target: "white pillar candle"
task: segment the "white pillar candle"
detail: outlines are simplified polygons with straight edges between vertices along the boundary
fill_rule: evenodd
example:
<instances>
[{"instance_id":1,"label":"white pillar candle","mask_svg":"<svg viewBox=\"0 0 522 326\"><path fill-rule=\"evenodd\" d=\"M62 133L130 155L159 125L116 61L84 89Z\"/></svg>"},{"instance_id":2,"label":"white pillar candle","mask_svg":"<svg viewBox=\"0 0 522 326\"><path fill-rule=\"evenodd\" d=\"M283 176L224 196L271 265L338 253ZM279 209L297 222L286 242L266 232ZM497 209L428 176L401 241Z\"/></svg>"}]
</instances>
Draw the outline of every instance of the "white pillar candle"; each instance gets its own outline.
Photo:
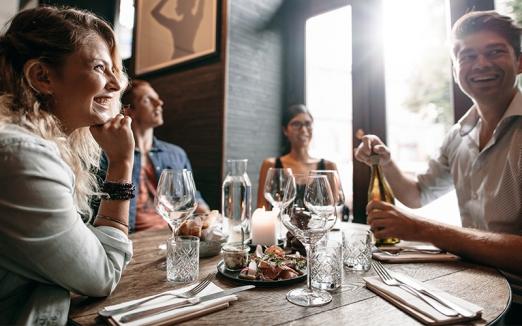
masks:
<instances>
[{"instance_id":1,"label":"white pillar candle","mask_svg":"<svg viewBox=\"0 0 522 326\"><path fill-rule=\"evenodd\" d=\"M277 224L277 211L267 211L263 208L259 208L254 211L252 218L251 224L252 236L252 244L256 245L258 244L262 245L269 246L276 244L277 240L276 226Z\"/></svg>"}]
</instances>

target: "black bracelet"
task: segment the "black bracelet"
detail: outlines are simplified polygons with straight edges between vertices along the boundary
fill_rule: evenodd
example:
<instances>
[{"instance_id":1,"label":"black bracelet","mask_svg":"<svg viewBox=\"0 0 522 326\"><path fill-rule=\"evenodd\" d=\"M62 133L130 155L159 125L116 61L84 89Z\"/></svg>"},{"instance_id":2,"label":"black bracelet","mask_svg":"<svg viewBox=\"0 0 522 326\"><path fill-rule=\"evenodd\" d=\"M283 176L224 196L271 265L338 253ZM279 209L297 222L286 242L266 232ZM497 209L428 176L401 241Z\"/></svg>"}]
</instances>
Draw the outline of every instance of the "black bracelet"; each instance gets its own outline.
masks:
<instances>
[{"instance_id":1,"label":"black bracelet","mask_svg":"<svg viewBox=\"0 0 522 326\"><path fill-rule=\"evenodd\" d=\"M101 190L104 194L101 195L102 199L111 200L127 200L131 199L135 197L134 192L136 187L131 183L121 183L105 181Z\"/></svg>"},{"instance_id":2,"label":"black bracelet","mask_svg":"<svg viewBox=\"0 0 522 326\"><path fill-rule=\"evenodd\" d=\"M122 189L129 190L134 190L135 186L131 183L117 182L105 181L103 184L103 189L108 191L113 190L118 190Z\"/></svg>"}]
</instances>

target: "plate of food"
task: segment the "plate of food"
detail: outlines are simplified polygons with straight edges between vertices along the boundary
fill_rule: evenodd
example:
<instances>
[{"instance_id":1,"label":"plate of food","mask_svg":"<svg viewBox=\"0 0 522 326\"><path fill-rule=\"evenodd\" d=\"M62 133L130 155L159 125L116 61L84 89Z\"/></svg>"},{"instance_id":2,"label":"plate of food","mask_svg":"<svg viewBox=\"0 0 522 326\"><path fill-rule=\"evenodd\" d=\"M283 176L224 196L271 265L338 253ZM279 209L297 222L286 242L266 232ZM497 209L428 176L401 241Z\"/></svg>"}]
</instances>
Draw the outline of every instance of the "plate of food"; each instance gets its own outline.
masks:
<instances>
[{"instance_id":1,"label":"plate of food","mask_svg":"<svg viewBox=\"0 0 522 326\"><path fill-rule=\"evenodd\" d=\"M306 258L297 253L293 254L286 254L282 248L275 245L267 248L264 252L260 246L256 248L255 252L249 255L249 259L243 268L236 270L228 268L223 260L218 263L217 268L219 274L225 278L241 284L250 284L262 287L282 286L297 283L306 279Z\"/></svg>"}]
</instances>

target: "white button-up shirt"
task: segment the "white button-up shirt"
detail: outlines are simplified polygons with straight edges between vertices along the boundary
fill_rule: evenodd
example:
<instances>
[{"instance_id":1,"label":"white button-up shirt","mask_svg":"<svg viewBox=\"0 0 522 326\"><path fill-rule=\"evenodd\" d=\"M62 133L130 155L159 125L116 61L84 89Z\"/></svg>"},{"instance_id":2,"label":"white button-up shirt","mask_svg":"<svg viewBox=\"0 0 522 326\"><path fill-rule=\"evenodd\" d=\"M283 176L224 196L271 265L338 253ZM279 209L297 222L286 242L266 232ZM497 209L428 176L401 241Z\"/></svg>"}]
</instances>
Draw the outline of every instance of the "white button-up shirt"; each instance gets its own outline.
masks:
<instances>
[{"instance_id":1,"label":"white button-up shirt","mask_svg":"<svg viewBox=\"0 0 522 326\"><path fill-rule=\"evenodd\" d=\"M423 205L433 200L455 187L463 226L484 230L522 235L522 94L518 91L498 124L491 138L481 152L479 148L479 133L482 123L477 111L476 107L472 107L460 121L451 128L444 141L438 157L429 161L429 169L423 174L418 176L421 193L421 201Z\"/></svg>"},{"instance_id":2,"label":"white button-up shirt","mask_svg":"<svg viewBox=\"0 0 522 326\"><path fill-rule=\"evenodd\" d=\"M454 188L456 189L461 218L463 227L469 227L489 231L522 235L522 94L518 91L494 131L493 135L481 152L479 148L479 133L482 123L477 111L476 107L472 107L460 121L451 128L444 141L438 157L429 161L429 169L423 174L418 176L422 205L426 204ZM522 277L504 272L513 290L513 301L522 303Z\"/></svg>"}]
</instances>

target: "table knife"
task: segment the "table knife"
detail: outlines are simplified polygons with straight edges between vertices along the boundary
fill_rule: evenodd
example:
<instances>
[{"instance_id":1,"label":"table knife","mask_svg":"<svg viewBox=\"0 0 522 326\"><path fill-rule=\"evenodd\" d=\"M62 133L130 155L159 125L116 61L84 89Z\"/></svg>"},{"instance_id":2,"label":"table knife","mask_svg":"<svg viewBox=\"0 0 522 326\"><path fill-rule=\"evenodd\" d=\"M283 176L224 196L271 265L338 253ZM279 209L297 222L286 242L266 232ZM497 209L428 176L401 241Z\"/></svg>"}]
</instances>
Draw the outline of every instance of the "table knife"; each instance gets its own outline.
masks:
<instances>
[{"instance_id":1,"label":"table knife","mask_svg":"<svg viewBox=\"0 0 522 326\"><path fill-rule=\"evenodd\" d=\"M400 282L412 287L416 290L456 311L461 315L469 318L474 317L477 313L472 312L465 308L455 303L448 299L442 297L434 292L429 290L420 283L418 282L412 281L402 275L393 272L392 276Z\"/></svg>"},{"instance_id":2,"label":"table knife","mask_svg":"<svg viewBox=\"0 0 522 326\"><path fill-rule=\"evenodd\" d=\"M120 321L125 323L140 319L151 316L156 314L165 312L180 308L198 304L198 303L230 295L239 292L251 289L256 287L253 285L247 285L229 289L200 297L195 297L191 298L172 304L142 311L134 313L127 314L121 317Z\"/></svg>"}]
</instances>

